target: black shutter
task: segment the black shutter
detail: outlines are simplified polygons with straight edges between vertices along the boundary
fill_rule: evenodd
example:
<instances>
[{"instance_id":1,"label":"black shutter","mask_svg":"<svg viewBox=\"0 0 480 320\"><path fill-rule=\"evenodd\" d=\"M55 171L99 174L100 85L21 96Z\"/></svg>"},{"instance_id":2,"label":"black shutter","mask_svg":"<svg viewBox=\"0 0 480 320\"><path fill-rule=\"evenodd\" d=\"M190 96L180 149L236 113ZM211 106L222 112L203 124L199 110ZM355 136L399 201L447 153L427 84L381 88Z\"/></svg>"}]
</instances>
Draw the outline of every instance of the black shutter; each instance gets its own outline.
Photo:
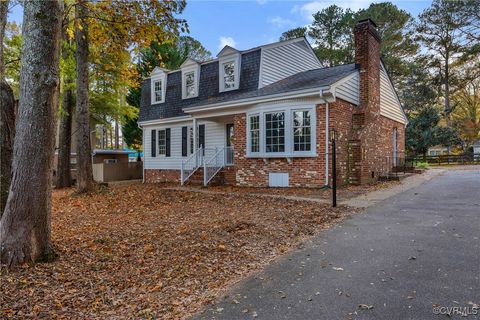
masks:
<instances>
[{"instance_id":1,"label":"black shutter","mask_svg":"<svg viewBox=\"0 0 480 320\"><path fill-rule=\"evenodd\" d=\"M187 136L188 128L186 127L182 127L182 156L187 156Z\"/></svg>"},{"instance_id":2,"label":"black shutter","mask_svg":"<svg viewBox=\"0 0 480 320\"><path fill-rule=\"evenodd\" d=\"M198 128L199 133L198 136L198 147L203 146L201 147L205 148L205 125L203 124L201 125L199 125Z\"/></svg>"},{"instance_id":3,"label":"black shutter","mask_svg":"<svg viewBox=\"0 0 480 320\"><path fill-rule=\"evenodd\" d=\"M156 130L151 130L151 157L156 157Z\"/></svg>"},{"instance_id":4,"label":"black shutter","mask_svg":"<svg viewBox=\"0 0 480 320\"><path fill-rule=\"evenodd\" d=\"M166 128L166 157L170 157L170 150L171 142L170 144L171 138L171 130L170 128Z\"/></svg>"}]
</instances>

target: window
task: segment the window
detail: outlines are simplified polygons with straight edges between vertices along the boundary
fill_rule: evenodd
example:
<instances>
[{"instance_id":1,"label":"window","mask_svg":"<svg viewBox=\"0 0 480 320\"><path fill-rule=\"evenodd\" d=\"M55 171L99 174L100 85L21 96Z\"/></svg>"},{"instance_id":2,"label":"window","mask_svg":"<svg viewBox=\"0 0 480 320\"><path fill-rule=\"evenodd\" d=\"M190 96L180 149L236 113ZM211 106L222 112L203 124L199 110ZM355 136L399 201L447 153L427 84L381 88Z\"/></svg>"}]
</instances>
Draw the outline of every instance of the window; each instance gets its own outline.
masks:
<instances>
[{"instance_id":1,"label":"window","mask_svg":"<svg viewBox=\"0 0 480 320\"><path fill-rule=\"evenodd\" d=\"M241 54L234 54L219 58L219 91L221 92L238 89L239 87L240 74Z\"/></svg>"},{"instance_id":2,"label":"window","mask_svg":"<svg viewBox=\"0 0 480 320\"><path fill-rule=\"evenodd\" d=\"M294 151L311 151L311 115L310 111L293 111L293 141Z\"/></svg>"},{"instance_id":3,"label":"window","mask_svg":"<svg viewBox=\"0 0 480 320\"><path fill-rule=\"evenodd\" d=\"M158 153L160 155L166 155L166 130L158 130L158 144L159 142Z\"/></svg>"},{"instance_id":4,"label":"window","mask_svg":"<svg viewBox=\"0 0 480 320\"><path fill-rule=\"evenodd\" d=\"M293 106L286 103L270 105L261 105L253 109L247 116L246 123L247 157L273 158L311 157L317 156L316 135L316 110L314 105L303 103Z\"/></svg>"},{"instance_id":5,"label":"window","mask_svg":"<svg viewBox=\"0 0 480 320\"><path fill-rule=\"evenodd\" d=\"M195 97L196 95L195 77L195 73L196 72L192 71L185 74L185 97L188 98Z\"/></svg>"},{"instance_id":6,"label":"window","mask_svg":"<svg viewBox=\"0 0 480 320\"><path fill-rule=\"evenodd\" d=\"M231 89L235 87L235 65L234 61L230 61L223 64L223 71L224 89Z\"/></svg>"},{"instance_id":7,"label":"window","mask_svg":"<svg viewBox=\"0 0 480 320\"><path fill-rule=\"evenodd\" d=\"M250 152L260 152L260 119L259 115L252 115L254 116L250 116L250 129L249 127L250 133Z\"/></svg>"},{"instance_id":8,"label":"window","mask_svg":"<svg viewBox=\"0 0 480 320\"><path fill-rule=\"evenodd\" d=\"M285 152L285 112L277 112L275 113L265 113L265 138L266 136L265 150L267 153L274 152Z\"/></svg>"},{"instance_id":9,"label":"window","mask_svg":"<svg viewBox=\"0 0 480 320\"><path fill-rule=\"evenodd\" d=\"M154 102L157 103L162 102L163 98L163 91L162 84L162 80L155 80L153 81L154 87Z\"/></svg>"}]
</instances>

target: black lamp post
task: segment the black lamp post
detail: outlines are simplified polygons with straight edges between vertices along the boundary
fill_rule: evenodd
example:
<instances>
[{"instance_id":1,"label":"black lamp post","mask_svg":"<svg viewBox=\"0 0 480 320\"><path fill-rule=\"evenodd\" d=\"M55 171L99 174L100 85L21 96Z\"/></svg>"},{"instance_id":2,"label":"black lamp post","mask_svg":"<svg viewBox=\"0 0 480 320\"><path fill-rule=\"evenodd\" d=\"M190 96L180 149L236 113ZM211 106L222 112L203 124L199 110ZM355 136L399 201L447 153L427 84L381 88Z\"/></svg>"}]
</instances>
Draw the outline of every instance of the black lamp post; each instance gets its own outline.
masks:
<instances>
[{"instance_id":1,"label":"black lamp post","mask_svg":"<svg viewBox=\"0 0 480 320\"><path fill-rule=\"evenodd\" d=\"M337 174L336 173L336 133L335 129L332 129L330 134L332 147L332 207L336 207L337 206L336 187L336 178Z\"/></svg>"}]
</instances>

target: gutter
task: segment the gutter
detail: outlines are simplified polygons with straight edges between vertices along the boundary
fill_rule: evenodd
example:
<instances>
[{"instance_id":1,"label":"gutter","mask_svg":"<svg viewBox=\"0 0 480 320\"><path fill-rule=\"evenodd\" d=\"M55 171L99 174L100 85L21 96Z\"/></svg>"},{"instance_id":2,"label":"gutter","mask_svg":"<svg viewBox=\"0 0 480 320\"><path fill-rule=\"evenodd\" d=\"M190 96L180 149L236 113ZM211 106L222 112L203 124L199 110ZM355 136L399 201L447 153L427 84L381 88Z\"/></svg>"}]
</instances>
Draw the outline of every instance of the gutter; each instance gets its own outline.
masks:
<instances>
[{"instance_id":1,"label":"gutter","mask_svg":"<svg viewBox=\"0 0 480 320\"><path fill-rule=\"evenodd\" d=\"M320 96L326 104L325 121L325 180L324 187L329 187L329 157L330 159L329 152L329 124L330 126L329 119L329 103L335 101L335 97L333 93L329 90L330 88L323 90L320 91Z\"/></svg>"},{"instance_id":2,"label":"gutter","mask_svg":"<svg viewBox=\"0 0 480 320\"><path fill-rule=\"evenodd\" d=\"M286 99L298 98L302 97L311 96L318 94L319 90L321 91L330 87L321 87L317 88L296 91L289 93L280 93L272 95L267 95L263 97L253 97L249 98L241 99L235 101L198 106L181 109L185 112L190 113L201 112L208 111L235 106L235 107L247 105L255 103L255 104L273 101L278 100L279 98L283 100Z\"/></svg>"}]
</instances>

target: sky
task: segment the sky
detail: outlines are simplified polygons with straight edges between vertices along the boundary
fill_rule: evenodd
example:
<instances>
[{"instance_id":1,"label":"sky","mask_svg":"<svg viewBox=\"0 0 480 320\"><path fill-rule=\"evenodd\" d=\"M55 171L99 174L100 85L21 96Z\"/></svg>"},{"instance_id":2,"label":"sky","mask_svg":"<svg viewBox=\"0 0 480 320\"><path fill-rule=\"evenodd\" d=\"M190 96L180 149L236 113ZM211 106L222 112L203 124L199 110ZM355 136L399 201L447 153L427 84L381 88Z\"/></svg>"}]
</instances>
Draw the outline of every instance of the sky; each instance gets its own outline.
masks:
<instances>
[{"instance_id":1,"label":"sky","mask_svg":"<svg viewBox=\"0 0 480 320\"><path fill-rule=\"evenodd\" d=\"M254 0L246 1L213 1L187 0L187 7L181 15L188 22L191 36L198 40L215 56L226 45L242 50L277 41L282 32L297 27L308 25L313 20L312 14L332 4L336 4L344 8L349 8L355 11L359 9L368 7L370 3L381 1L361 0L336 0L288 1ZM431 0L392 0L398 7L409 12L415 17L431 5ZM22 23L22 8L17 4L11 11L8 19Z\"/></svg>"}]
</instances>

